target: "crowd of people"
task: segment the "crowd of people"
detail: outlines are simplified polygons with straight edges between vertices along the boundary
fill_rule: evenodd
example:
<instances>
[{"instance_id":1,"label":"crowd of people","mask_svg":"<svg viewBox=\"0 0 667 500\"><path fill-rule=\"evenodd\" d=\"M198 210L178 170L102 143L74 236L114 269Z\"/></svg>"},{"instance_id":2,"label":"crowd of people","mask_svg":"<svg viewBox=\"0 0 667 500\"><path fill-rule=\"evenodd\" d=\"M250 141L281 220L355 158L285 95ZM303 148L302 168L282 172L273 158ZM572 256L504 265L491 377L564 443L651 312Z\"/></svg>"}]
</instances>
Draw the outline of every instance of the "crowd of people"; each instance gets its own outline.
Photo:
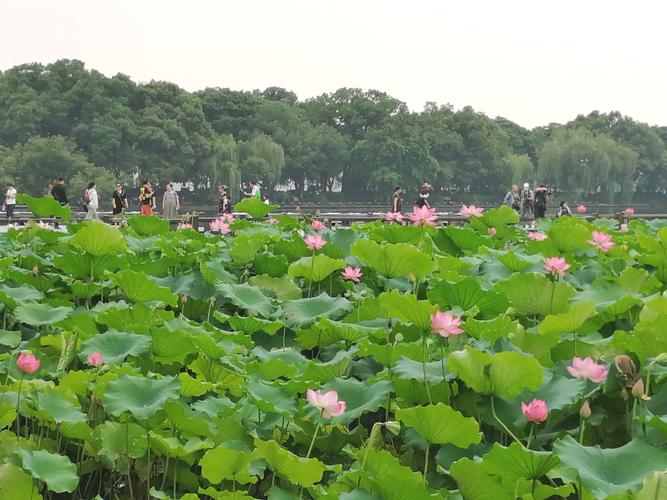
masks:
<instances>
[{"instance_id":1,"label":"crowd of people","mask_svg":"<svg viewBox=\"0 0 667 500\"><path fill-rule=\"evenodd\" d=\"M139 211L141 215L149 216L157 213L156 189L150 179L144 179L141 184L138 193ZM80 206L85 219L98 219L100 215L100 201L95 181L91 181L82 194ZM167 183L162 196L161 214L165 219L178 219L181 206L180 198L172 183ZM130 206L125 186L118 181L111 196L111 211L114 219L120 219ZM71 206L64 178L58 178L57 181L49 183L46 189L46 194L52 197L62 206ZM2 208L8 220L13 220L16 203L17 190L12 183L6 183L5 197ZM240 188L241 195L246 198L256 198L266 204L270 203L268 196L262 194L260 185L257 181L253 180ZM219 194L218 212L221 214L226 213L231 213L233 209L232 197L228 186L222 185L218 188Z\"/></svg>"}]
</instances>

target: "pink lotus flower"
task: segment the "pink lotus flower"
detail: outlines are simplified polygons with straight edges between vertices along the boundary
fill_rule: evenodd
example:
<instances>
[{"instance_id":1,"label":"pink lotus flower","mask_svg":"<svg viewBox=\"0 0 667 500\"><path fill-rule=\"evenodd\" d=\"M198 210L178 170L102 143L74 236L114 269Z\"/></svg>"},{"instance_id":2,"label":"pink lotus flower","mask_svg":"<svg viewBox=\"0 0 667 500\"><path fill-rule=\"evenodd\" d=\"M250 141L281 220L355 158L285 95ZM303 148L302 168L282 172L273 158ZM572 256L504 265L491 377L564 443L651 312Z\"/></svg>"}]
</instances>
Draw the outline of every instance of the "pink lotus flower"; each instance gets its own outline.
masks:
<instances>
[{"instance_id":1,"label":"pink lotus flower","mask_svg":"<svg viewBox=\"0 0 667 500\"><path fill-rule=\"evenodd\" d=\"M95 352L91 354L90 354L87 359L89 365L94 366L92 367L97 367L101 366L104 362L103 357L100 352Z\"/></svg>"},{"instance_id":2,"label":"pink lotus flower","mask_svg":"<svg viewBox=\"0 0 667 500\"><path fill-rule=\"evenodd\" d=\"M422 207L414 206L412 213L408 214L410 220L414 226L432 226L432 227L436 225L437 216L435 214L435 208Z\"/></svg>"},{"instance_id":3,"label":"pink lotus flower","mask_svg":"<svg viewBox=\"0 0 667 500\"><path fill-rule=\"evenodd\" d=\"M595 362L591 357L587 357L583 360L578 357L574 357L571 365L566 367L567 371L574 377L590 380L593 382L604 382L608 374L608 370L604 365L595 363Z\"/></svg>"},{"instance_id":4,"label":"pink lotus flower","mask_svg":"<svg viewBox=\"0 0 667 500\"><path fill-rule=\"evenodd\" d=\"M586 242L596 247L600 251L605 253L612 249L615 245L612 241L611 235L593 230L592 235L592 240L589 240Z\"/></svg>"},{"instance_id":5,"label":"pink lotus flower","mask_svg":"<svg viewBox=\"0 0 667 500\"><path fill-rule=\"evenodd\" d=\"M454 335L465 333L460 327L462 323L461 318L453 315L451 311L445 312L437 311L436 313L430 316L431 320L431 331L438 334L444 338L448 338Z\"/></svg>"},{"instance_id":6,"label":"pink lotus flower","mask_svg":"<svg viewBox=\"0 0 667 500\"><path fill-rule=\"evenodd\" d=\"M624 233L629 232L629 228L627 224L621 224L619 231Z\"/></svg>"},{"instance_id":7,"label":"pink lotus flower","mask_svg":"<svg viewBox=\"0 0 667 500\"><path fill-rule=\"evenodd\" d=\"M20 371L27 374L33 374L39 370L41 363L42 362L32 354L26 354L20 353L17 359L16 364Z\"/></svg>"},{"instance_id":8,"label":"pink lotus flower","mask_svg":"<svg viewBox=\"0 0 667 500\"><path fill-rule=\"evenodd\" d=\"M545 267L546 271L550 273L557 274L561 277L565 275L566 271L572 266L566 262L564 258L560 257L545 258Z\"/></svg>"},{"instance_id":9,"label":"pink lotus flower","mask_svg":"<svg viewBox=\"0 0 667 500\"><path fill-rule=\"evenodd\" d=\"M494 227L489 227L487 230L487 234L491 236L493 236L497 233L497 229Z\"/></svg>"},{"instance_id":10,"label":"pink lotus flower","mask_svg":"<svg viewBox=\"0 0 667 500\"><path fill-rule=\"evenodd\" d=\"M360 267L351 268L351 266L347 266L341 273L342 278L345 280L352 281L356 283L360 283L360 278L364 275L361 271Z\"/></svg>"},{"instance_id":11,"label":"pink lotus flower","mask_svg":"<svg viewBox=\"0 0 667 500\"><path fill-rule=\"evenodd\" d=\"M177 230L183 230L192 229L193 227L193 225L188 223L179 223L177 227Z\"/></svg>"},{"instance_id":12,"label":"pink lotus flower","mask_svg":"<svg viewBox=\"0 0 667 500\"><path fill-rule=\"evenodd\" d=\"M317 235L308 235L303 239L309 251L320 250L324 246L325 246L327 242L321 236Z\"/></svg>"},{"instance_id":13,"label":"pink lotus flower","mask_svg":"<svg viewBox=\"0 0 667 500\"><path fill-rule=\"evenodd\" d=\"M630 207L629 207L625 209L625 212L626 216L631 217L633 216L635 212L634 208Z\"/></svg>"},{"instance_id":14,"label":"pink lotus flower","mask_svg":"<svg viewBox=\"0 0 667 500\"><path fill-rule=\"evenodd\" d=\"M311 226L312 230L318 232L324 229L325 228L325 224L322 222L318 220L314 220L311 224Z\"/></svg>"},{"instance_id":15,"label":"pink lotus flower","mask_svg":"<svg viewBox=\"0 0 667 500\"><path fill-rule=\"evenodd\" d=\"M390 222L402 222L403 220L403 215L399 212L394 212L388 211L390 212L385 213L383 217L385 221Z\"/></svg>"},{"instance_id":16,"label":"pink lotus flower","mask_svg":"<svg viewBox=\"0 0 667 500\"><path fill-rule=\"evenodd\" d=\"M467 206L463 204L460 209L461 216L470 217L481 217L484 210L482 207L477 207L473 204Z\"/></svg>"},{"instance_id":17,"label":"pink lotus flower","mask_svg":"<svg viewBox=\"0 0 667 500\"><path fill-rule=\"evenodd\" d=\"M233 222L234 222L234 215L230 213L224 213L219 216L220 220L221 219L225 222L229 224Z\"/></svg>"},{"instance_id":18,"label":"pink lotus flower","mask_svg":"<svg viewBox=\"0 0 667 500\"><path fill-rule=\"evenodd\" d=\"M215 219L210 223L210 230L214 232L219 232L224 235L230 233L230 228L223 217L219 217Z\"/></svg>"},{"instance_id":19,"label":"pink lotus flower","mask_svg":"<svg viewBox=\"0 0 667 500\"><path fill-rule=\"evenodd\" d=\"M587 207L583 204L581 204L577 206L576 209L578 213L582 214L586 213L587 209Z\"/></svg>"},{"instance_id":20,"label":"pink lotus flower","mask_svg":"<svg viewBox=\"0 0 667 500\"><path fill-rule=\"evenodd\" d=\"M525 418L530 422L538 423L543 422L547 419L548 415L548 410L546 402L542 400L538 399L534 399L528 404L522 401L521 406L522 412Z\"/></svg>"},{"instance_id":21,"label":"pink lotus flower","mask_svg":"<svg viewBox=\"0 0 667 500\"><path fill-rule=\"evenodd\" d=\"M329 391L321 394L320 390L315 391L311 389L307 389L307 399L310 405L319 409L323 418L329 419L340 416L343 414L346 408L346 402L338 400L338 395L336 391Z\"/></svg>"},{"instance_id":22,"label":"pink lotus flower","mask_svg":"<svg viewBox=\"0 0 667 500\"><path fill-rule=\"evenodd\" d=\"M537 232L529 232L527 236L530 239L536 241L542 241L548 238L549 237L545 234Z\"/></svg>"}]
</instances>

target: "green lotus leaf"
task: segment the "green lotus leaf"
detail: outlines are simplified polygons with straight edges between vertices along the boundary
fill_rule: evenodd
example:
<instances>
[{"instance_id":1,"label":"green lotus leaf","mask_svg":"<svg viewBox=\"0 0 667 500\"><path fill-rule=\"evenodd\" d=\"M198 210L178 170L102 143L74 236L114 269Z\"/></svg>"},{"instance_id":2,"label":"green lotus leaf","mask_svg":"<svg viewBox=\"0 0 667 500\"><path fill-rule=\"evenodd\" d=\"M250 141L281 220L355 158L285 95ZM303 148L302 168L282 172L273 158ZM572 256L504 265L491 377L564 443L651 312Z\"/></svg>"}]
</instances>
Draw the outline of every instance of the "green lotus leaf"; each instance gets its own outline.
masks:
<instances>
[{"instance_id":1,"label":"green lotus leaf","mask_svg":"<svg viewBox=\"0 0 667 500\"><path fill-rule=\"evenodd\" d=\"M114 226L97 221L89 221L84 223L84 227L77 231L70 241L72 246L90 255L97 257L105 255L116 255L124 253L128 250L121 232Z\"/></svg>"},{"instance_id":2,"label":"green lotus leaf","mask_svg":"<svg viewBox=\"0 0 667 500\"><path fill-rule=\"evenodd\" d=\"M559 458L548 452L540 452L529 450L525 448L517 443L513 443L508 447L504 447L496 442L490 452L484 455L484 459L482 463L483 469L490 474L494 474L500 477L515 481L520 478L529 479L538 479L544 476L551 470L558 466L560 462Z\"/></svg>"},{"instance_id":3,"label":"green lotus leaf","mask_svg":"<svg viewBox=\"0 0 667 500\"><path fill-rule=\"evenodd\" d=\"M467 347L463 350L451 353L448 358L448 368L457 373L466 385L480 394L495 395L508 400L521 394L524 389L537 389L543 382L543 372L540 364L534 357L516 352L508 351L490 355L484 352Z\"/></svg>"},{"instance_id":4,"label":"green lotus leaf","mask_svg":"<svg viewBox=\"0 0 667 500\"><path fill-rule=\"evenodd\" d=\"M54 392L50 391L43 393L38 393L37 398L40 412L48 416L49 420L59 423L65 422L72 424L85 421L87 417L83 412L69 401L64 399Z\"/></svg>"},{"instance_id":5,"label":"green lotus leaf","mask_svg":"<svg viewBox=\"0 0 667 500\"><path fill-rule=\"evenodd\" d=\"M542 316L564 312L567 310L569 299L573 297L575 292L571 286L561 281L553 282L544 275L533 273L526 274L513 274L509 280L497 283L494 288L498 292L505 294L510 303L518 314L529 316L535 315Z\"/></svg>"},{"instance_id":6,"label":"green lotus leaf","mask_svg":"<svg viewBox=\"0 0 667 500\"><path fill-rule=\"evenodd\" d=\"M281 447L276 441L264 441L256 438L255 443L255 450L252 455L253 458L264 459L273 471L293 484L303 486L310 486L321 481L326 465L314 458L302 458Z\"/></svg>"},{"instance_id":7,"label":"green lotus leaf","mask_svg":"<svg viewBox=\"0 0 667 500\"><path fill-rule=\"evenodd\" d=\"M554 453L562 460L558 475L567 481L575 482L579 477L585 489L595 497L602 498L615 494L639 490L645 477L657 471L664 471L667 467L667 449L663 447L655 447L643 441L633 440L618 448L611 448L603 449L598 446L583 446L577 442L570 436L565 436L553 444Z\"/></svg>"},{"instance_id":8,"label":"green lotus leaf","mask_svg":"<svg viewBox=\"0 0 667 500\"><path fill-rule=\"evenodd\" d=\"M655 276L644 269L640 268L628 267L622 271L616 280L619 285L625 290L634 294L643 294L650 295L658 290L661 286L660 281Z\"/></svg>"},{"instance_id":9,"label":"green lotus leaf","mask_svg":"<svg viewBox=\"0 0 667 500\"><path fill-rule=\"evenodd\" d=\"M430 331L431 327L431 315L436 312L436 307L427 301L420 301L412 294L400 294L395 290L391 292L386 292L379 296L379 300L381 307L385 310L388 317L399 319L401 322L410 323L422 331Z\"/></svg>"},{"instance_id":10,"label":"green lotus leaf","mask_svg":"<svg viewBox=\"0 0 667 500\"><path fill-rule=\"evenodd\" d=\"M17 303L23 303L27 301L39 301L45 296L33 287L25 284L17 287L12 287L6 284L0 284L0 302L12 308L16 307Z\"/></svg>"},{"instance_id":11,"label":"green lotus leaf","mask_svg":"<svg viewBox=\"0 0 667 500\"><path fill-rule=\"evenodd\" d=\"M289 266L288 275L294 277L302 277L312 282L318 282L323 280L336 271L343 269L345 266L345 261L342 259L333 259L325 255L320 254L315 256L304 257L293 263Z\"/></svg>"},{"instance_id":12,"label":"green lotus leaf","mask_svg":"<svg viewBox=\"0 0 667 500\"><path fill-rule=\"evenodd\" d=\"M406 380L415 380L424 383L424 367L421 361L401 357L394 366L393 371L399 378ZM447 366L447 362L444 363L444 375L443 372L443 361L434 361L432 362L427 362L425 368L425 376L429 384L437 384L446 380L450 380L455 378L454 374L450 373Z\"/></svg>"},{"instance_id":13,"label":"green lotus leaf","mask_svg":"<svg viewBox=\"0 0 667 500\"><path fill-rule=\"evenodd\" d=\"M170 227L169 221L153 215L154 216L133 215L127 219L128 226L135 231L138 235L142 236L165 235L169 233Z\"/></svg>"},{"instance_id":14,"label":"green lotus leaf","mask_svg":"<svg viewBox=\"0 0 667 500\"><path fill-rule=\"evenodd\" d=\"M209 260L200 262L199 271L207 282L213 285L216 285L220 283L235 283L239 280L235 275L228 271L229 264L228 260L223 257L219 257Z\"/></svg>"},{"instance_id":15,"label":"green lotus leaf","mask_svg":"<svg viewBox=\"0 0 667 500\"><path fill-rule=\"evenodd\" d=\"M128 410L136 419L143 420L148 419L164 406L165 402L170 399L177 399L179 394L179 381L173 377L165 377L159 380L125 375L107 385L104 395L104 409L112 415L118 416Z\"/></svg>"},{"instance_id":16,"label":"green lotus leaf","mask_svg":"<svg viewBox=\"0 0 667 500\"><path fill-rule=\"evenodd\" d=\"M111 276L114 283L120 287L126 297L131 301L137 303L143 303L160 302L174 306L177 302L177 296L171 292L169 288L159 286L159 285L144 273L126 269Z\"/></svg>"},{"instance_id":17,"label":"green lotus leaf","mask_svg":"<svg viewBox=\"0 0 667 500\"><path fill-rule=\"evenodd\" d=\"M191 271L186 273L175 276L168 276L164 278L158 278L155 280L158 285L168 288L173 293L179 295L185 295L190 299L207 301L216 295L216 288L209 283L198 271Z\"/></svg>"},{"instance_id":18,"label":"green lotus leaf","mask_svg":"<svg viewBox=\"0 0 667 500\"><path fill-rule=\"evenodd\" d=\"M242 200L235 205L233 209L237 212L244 213L255 219L264 217L279 207L279 206L267 204L255 197L251 197Z\"/></svg>"},{"instance_id":19,"label":"green lotus leaf","mask_svg":"<svg viewBox=\"0 0 667 500\"><path fill-rule=\"evenodd\" d=\"M272 277L268 275L257 275L250 278L247 282L251 285L268 291L274 293L279 300L296 300L302 298L302 293L299 287L290 276Z\"/></svg>"},{"instance_id":20,"label":"green lotus leaf","mask_svg":"<svg viewBox=\"0 0 667 500\"><path fill-rule=\"evenodd\" d=\"M285 255L275 255L268 253L257 254L253 259L253 265L257 273L267 275L274 278L279 278L287 274L289 263Z\"/></svg>"},{"instance_id":21,"label":"green lotus leaf","mask_svg":"<svg viewBox=\"0 0 667 500\"><path fill-rule=\"evenodd\" d=\"M146 455L148 447L148 443L145 429L135 423L130 422L126 424L122 424L117 422L106 421L95 428L95 432L99 437L101 447L99 453L112 461L129 456L133 458L140 458Z\"/></svg>"},{"instance_id":22,"label":"green lotus leaf","mask_svg":"<svg viewBox=\"0 0 667 500\"><path fill-rule=\"evenodd\" d=\"M178 458L184 461L190 465L194 463L195 459L194 455L203 450L210 450L213 446L212 440L207 439L202 439L198 437L187 439L184 444L176 437L166 437L150 430L151 451L169 457Z\"/></svg>"},{"instance_id":23,"label":"green lotus leaf","mask_svg":"<svg viewBox=\"0 0 667 500\"><path fill-rule=\"evenodd\" d=\"M355 420L365 413L375 411L387 404L387 396L392 390L393 386L391 382L384 380L373 383L362 382L354 379L342 379L338 378L324 385L323 392L333 390L337 391L339 399L346 402L346 409L344 414L338 417L335 417L331 420L336 423L347 424ZM319 412L315 409L311 409L311 416L317 416Z\"/></svg>"},{"instance_id":24,"label":"green lotus leaf","mask_svg":"<svg viewBox=\"0 0 667 500\"><path fill-rule=\"evenodd\" d=\"M372 240L359 240L351 246L351 253L365 262L378 273L388 278L404 278L411 274L419 281L435 271L435 264L430 255L407 243L389 244L381 245Z\"/></svg>"},{"instance_id":25,"label":"green lotus leaf","mask_svg":"<svg viewBox=\"0 0 667 500\"><path fill-rule=\"evenodd\" d=\"M265 412L279 413L285 415L293 414L296 410L296 405L293 397L283 389L263 380L255 376L251 376L247 383L247 394L259 409Z\"/></svg>"},{"instance_id":26,"label":"green lotus leaf","mask_svg":"<svg viewBox=\"0 0 667 500\"><path fill-rule=\"evenodd\" d=\"M514 485L511 487L505 486L499 476L488 474L484 469L482 464L471 460L467 458L461 458L452 465L450 469L450 474L454 479L458 485L460 493L465 500L509 500L513 498Z\"/></svg>"},{"instance_id":27,"label":"green lotus leaf","mask_svg":"<svg viewBox=\"0 0 667 500\"><path fill-rule=\"evenodd\" d=\"M586 249L592 247L587 241L591 239L591 231L583 222L576 218L570 217L565 217L556 221L554 225L548 232L549 238L543 241L544 251L545 255L554 256L560 256Z\"/></svg>"},{"instance_id":28,"label":"green lotus leaf","mask_svg":"<svg viewBox=\"0 0 667 500\"><path fill-rule=\"evenodd\" d=\"M397 458L387 451L369 448L361 460L367 475L362 475L354 482L354 486L359 485L369 492L374 493L387 500L427 500L433 498L425 485L421 474L412 471L410 467L402 466Z\"/></svg>"},{"instance_id":29,"label":"green lotus leaf","mask_svg":"<svg viewBox=\"0 0 667 500\"><path fill-rule=\"evenodd\" d=\"M45 482L49 490L59 493L68 492L72 493L77 486L79 480L76 467L67 456L51 453L45 450L21 450L22 465L24 469L30 472L34 478L38 479Z\"/></svg>"},{"instance_id":30,"label":"green lotus leaf","mask_svg":"<svg viewBox=\"0 0 667 500\"><path fill-rule=\"evenodd\" d=\"M484 291L478 283L472 278L466 278L455 283L444 281L438 283L428 291L429 300L439 305L443 308L448 309L455 307L459 307L465 311L468 311L476 307L482 312L484 316L489 318L494 317L506 311L509 306L508 302L504 295L491 291Z\"/></svg>"},{"instance_id":31,"label":"green lotus leaf","mask_svg":"<svg viewBox=\"0 0 667 500\"><path fill-rule=\"evenodd\" d=\"M403 357L412 360L421 360L423 356L423 346L421 342L393 344L379 344L366 340L362 340L357 343L359 357L373 357L376 361L384 366L395 366L398 360ZM424 377L419 377L422 381Z\"/></svg>"},{"instance_id":32,"label":"green lotus leaf","mask_svg":"<svg viewBox=\"0 0 667 500\"><path fill-rule=\"evenodd\" d=\"M477 422L471 417L465 417L459 412L444 403L401 409L396 412L396 418L405 425L412 428L430 444L453 444L460 448L466 448L470 445L480 443L481 435Z\"/></svg>"},{"instance_id":33,"label":"green lotus leaf","mask_svg":"<svg viewBox=\"0 0 667 500\"><path fill-rule=\"evenodd\" d=\"M69 251L57 257L53 261L55 266L76 279L89 279L92 277L98 280L104 276L106 271L114 271L120 268L123 264L123 260L120 256L112 254L107 255L95 256L85 253L77 253Z\"/></svg>"},{"instance_id":34,"label":"green lotus leaf","mask_svg":"<svg viewBox=\"0 0 667 500\"><path fill-rule=\"evenodd\" d=\"M235 262L241 265L245 265L253 260L264 246L270 241L271 237L266 234L261 233L249 235L247 234L242 234L234 238L230 254L234 261Z\"/></svg>"},{"instance_id":35,"label":"green lotus leaf","mask_svg":"<svg viewBox=\"0 0 667 500\"><path fill-rule=\"evenodd\" d=\"M213 484L218 484L225 480L231 480L243 484L255 483L258 479L248 473L249 466L252 459L252 455L246 452L234 449L221 445L206 452L199 462L202 469L202 476Z\"/></svg>"},{"instance_id":36,"label":"green lotus leaf","mask_svg":"<svg viewBox=\"0 0 667 500\"><path fill-rule=\"evenodd\" d=\"M423 231L420 227L410 226L402 226L398 224L383 224L374 228L370 231L369 236L372 240L379 242L385 242L393 244L400 243L407 243L415 245L418 245L422 238Z\"/></svg>"},{"instance_id":37,"label":"green lotus leaf","mask_svg":"<svg viewBox=\"0 0 667 500\"><path fill-rule=\"evenodd\" d=\"M180 331L171 331L165 328L151 329L151 337L150 346L154 361L158 363L167 364L177 363L184 364L187 358L191 355L197 352L192 335L186 332Z\"/></svg>"},{"instance_id":38,"label":"green lotus leaf","mask_svg":"<svg viewBox=\"0 0 667 500\"><path fill-rule=\"evenodd\" d=\"M58 307L53 307L46 303L25 302L18 305L13 313L19 321L34 326L38 326L57 323L65 319L72 312L71 308L62 306Z\"/></svg>"},{"instance_id":39,"label":"green lotus leaf","mask_svg":"<svg viewBox=\"0 0 667 500\"><path fill-rule=\"evenodd\" d=\"M98 352L102 355L104 362L113 364L123 362L127 356L141 356L149 351L151 344L151 337L144 335L138 335L129 333L119 332L115 330L109 330L102 334L99 334L83 342L79 357L85 364L89 355Z\"/></svg>"},{"instance_id":40,"label":"green lotus leaf","mask_svg":"<svg viewBox=\"0 0 667 500\"><path fill-rule=\"evenodd\" d=\"M643 487L635 496L635 500L654 500L663 498L667 498L667 472L656 472L644 479Z\"/></svg>"},{"instance_id":41,"label":"green lotus leaf","mask_svg":"<svg viewBox=\"0 0 667 500\"><path fill-rule=\"evenodd\" d=\"M575 404L579 403L587 388L586 381L582 379L573 378L569 376L565 377L559 376L550 371L545 371L545 382L536 390L528 390L523 393L520 399L523 401L530 401L535 398L546 401L548 405L549 411L563 410L569 408L574 407ZM517 401L517 408L519 408L519 401Z\"/></svg>"},{"instance_id":42,"label":"green lotus leaf","mask_svg":"<svg viewBox=\"0 0 667 500\"><path fill-rule=\"evenodd\" d=\"M50 196L46 196L39 198L35 198L25 194L18 194L16 198L17 203L25 204L31 212L36 218L44 218L57 217L66 220L70 220L72 213L72 209L68 206L61 206L60 203Z\"/></svg>"},{"instance_id":43,"label":"green lotus leaf","mask_svg":"<svg viewBox=\"0 0 667 500\"><path fill-rule=\"evenodd\" d=\"M294 234L291 239L283 238L274 244L273 251L274 255L282 255L287 258L288 262L292 262L312 252L309 252L303 239L298 234Z\"/></svg>"},{"instance_id":44,"label":"green lotus leaf","mask_svg":"<svg viewBox=\"0 0 667 500\"><path fill-rule=\"evenodd\" d=\"M547 315L544 320L540 323L539 330L541 334L549 335L550 334L573 333L580 329L583 324L595 313L595 303L587 301L572 307L566 312L555 315Z\"/></svg>"},{"instance_id":45,"label":"green lotus leaf","mask_svg":"<svg viewBox=\"0 0 667 500\"><path fill-rule=\"evenodd\" d=\"M271 299L264 295L259 288L245 284L221 284L218 288L222 295L235 305L251 314L266 317L270 317L274 311L274 307Z\"/></svg>"},{"instance_id":46,"label":"green lotus leaf","mask_svg":"<svg viewBox=\"0 0 667 500\"><path fill-rule=\"evenodd\" d=\"M272 335L276 333L282 326L282 322L266 320L252 316L239 316L236 312L233 316L225 315L219 311L215 311L214 316L217 320L223 323L227 323L233 330L242 332L247 335L251 335L260 331Z\"/></svg>"},{"instance_id":47,"label":"green lotus leaf","mask_svg":"<svg viewBox=\"0 0 667 500\"><path fill-rule=\"evenodd\" d=\"M341 250L343 255L347 257L351 254L350 250L353 243L359 239L359 235L351 229L338 228L334 231L328 232L326 236L327 241L330 243L332 248L336 248Z\"/></svg>"},{"instance_id":48,"label":"green lotus leaf","mask_svg":"<svg viewBox=\"0 0 667 500\"><path fill-rule=\"evenodd\" d=\"M341 297L331 297L324 292L317 297L288 301L283 304L281 309L287 325L291 328L304 328L313 324L318 318L323 317L335 320L339 319L351 311L353 306L349 301Z\"/></svg>"},{"instance_id":49,"label":"green lotus leaf","mask_svg":"<svg viewBox=\"0 0 667 500\"><path fill-rule=\"evenodd\" d=\"M34 483L33 478L20 468L13 464L9 463L0 465L0 498L11 499L27 499L32 497L33 500L41 500L42 498Z\"/></svg>"},{"instance_id":50,"label":"green lotus leaf","mask_svg":"<svg viewBox=\"0 0 667 500\"><path fill-rule=\"evenodd\" d=\"M465 322L462 326L463 330L470 336L479 339L487 340L493 344L500 338L513 336L523 329L521 325L507 316L498 316L490 320L477 320L473 318L467 318Z\"/></svg>"},{"instance_id":51,"label":"green lotus leaf","mask_svg":"<svg viewBox=\"0 0 667 500\"><path fill-rule=\"evenodd\" d=\"M478 235L477 232L468 227L460 227L450 226L438 230L433 237L434 243L443 251L456 256L460 256L467 252L476 252L479 247L488 244L488 240Z\"/></svg>"},{"instance_id":52,"label":"green lotus leaf","mask_svg":"<svg viewBox=\"0 0 667 500\"><path fill-rule=\"evenodd\" d=\"M347 345L351 345L362 339L370 336L382 338L385 336L385 328L369 327L354 323L346 323L330 320L325 317L321 317L316 323L307 329L301 329L297 331L297 341L302 348L307 349L311 349L316 346L323 347L335 344L342 341Z\"/></svg>"}]
</instances>

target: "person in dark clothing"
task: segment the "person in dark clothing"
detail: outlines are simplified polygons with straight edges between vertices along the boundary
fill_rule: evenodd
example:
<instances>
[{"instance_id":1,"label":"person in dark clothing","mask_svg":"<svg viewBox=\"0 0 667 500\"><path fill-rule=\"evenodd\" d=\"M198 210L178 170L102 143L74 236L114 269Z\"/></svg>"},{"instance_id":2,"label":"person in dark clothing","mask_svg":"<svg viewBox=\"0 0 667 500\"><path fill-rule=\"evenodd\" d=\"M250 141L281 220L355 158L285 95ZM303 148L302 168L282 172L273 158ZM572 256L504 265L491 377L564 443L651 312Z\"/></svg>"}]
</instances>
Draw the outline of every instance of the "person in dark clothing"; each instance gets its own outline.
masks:
<instances>
[{"instance_id":1,"label":"person in dark clothing","mask_svg":"<svg viewBox=\"0 0 667 500\"><path fill-rule=\"evenodd\" d=\"M423 183L422 187L418 197L415 201L415 205L420 208L426 207L431 208L428 200L430 195L431 185L427 183Z\"/></svg>"},{"instance_id":2,"label":"person in dark clothing","mask_svg":"<svg viewBox=\"0 0 667 500\"><path fill-rule=\"evenodd\" d=\"M566 201L561 201L557 213L557 217L567 216L571 216L572 214L571 210L568 205Z\"/></svg>"},{"instance_id":3,"label":"person in dark clothing","mask_svg":"<svg viewBox=\"0 0 667 500\"><path fill-rule=\"evenodd\" d=\"M232 206L230 198L227 192L226 186L222 185L218 187L219 191L219 195L218 212L220 214L231 213Z\"/></svg>"},{"instance_id":4,"label":"person in dark clothing","mask_svg":"<svg viewBox=\"0 0 667 500\"><path fill-rule=\"evenodd\" d=\"M112 195L112 213L114 216L118 216L123 213L128 206L127 196L121 183L116 183L115 189Z\"/></svg>"},{"instance_id":5,"label":"person in dark clothing","mask_svg":"<svg viewBox=\"0 0 667 500\"><path fill-rule=\"evenodd\" d=\"M402 213L403 208L402 188L399 186L397 186L394 191L392 202L391 212L396 213Z\"/></svg>"},{"instance_id":6,"label":"person in dark clothing","mask_svg":"<svg viewBox=\"0 0 667 500\"><path fill-rule=\"evenodd\" d=\"M54 199L59 202L62 207L68 205L68 200L65 186L65 182L62 177L57 180L57 182L51 190L51 194Z\"/></svg>"},{"instance_id":7,"label":"person in dark clothing","mask_svg":"<svg viewBox=\"0 0 667 500\"><path fill-rule=\"evenodd\" d=\"M140 203L140 211L141 215L149 216L153 215L153 206L152 206L155 193L149 180L144 180L140 189L139 197Z\"/></svg>"},{"instance_id":8,"label":"person in dark clothing","mask_svg":"<svg viewBox=\"0 0 667 500\"><path fill-rule=\"evenodd\" d=\"M547 203L548 199L550 195L549 189L544 184L540 184L540 185L535 191L535 218L544 218L546 213Z\"/></svg>"}]
</instances>

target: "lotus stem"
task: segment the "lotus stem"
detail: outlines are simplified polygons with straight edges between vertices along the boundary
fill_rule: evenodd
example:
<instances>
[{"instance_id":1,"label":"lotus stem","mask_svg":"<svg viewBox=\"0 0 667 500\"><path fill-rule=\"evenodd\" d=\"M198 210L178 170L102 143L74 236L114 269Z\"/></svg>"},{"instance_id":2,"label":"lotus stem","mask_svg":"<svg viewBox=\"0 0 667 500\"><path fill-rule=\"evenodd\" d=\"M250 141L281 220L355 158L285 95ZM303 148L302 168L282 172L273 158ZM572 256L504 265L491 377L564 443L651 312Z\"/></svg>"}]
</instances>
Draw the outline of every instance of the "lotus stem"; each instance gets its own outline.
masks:
<instances>
[{"instance_id":1,"label":"lotus stem","mask_svg":"<svg viewBox=\"0 0 667 500\"><path fill-rule=\"evenodd\" d=\"M433 404L426 372L427 355L426 336L424 335L422 336L423 342L423 359L422 364L424 381L427 394L429 402L429 404Z\"/></svg>"},{"instance_id":2,"label":"lotus stem","mask_svg":"<svg viewBox=\"0 0 667 500\"><path fill-rule=\"evenodd\" d=\"M429 462L430 444L431 443L427 443L426 449L425 452L424 464L423 479L425 486L427 483L427 474Z\"/></svg>"},{"instance_id":3,"label":"lotus stem","mask_svg":"<svg viewBox=\"0 0 667 500\"><path fill-rule=\"evenodd\" d=\"M582 446L583 445L583 441L585 430L585 422L586 422L584 418L580 418L580 427L579 442Z\"/></svg>"},{"instance_id":4,"label":"lotus stem","mask_svg":"<svg viewBox=\"0 0 667 500\"><path fill-rule=\"evenodd\" d=\"M16 434L17 438L19 437L20 433L20 404L22 384L23 382L24 376L22 373L19 383L17 398L16 419Z\"/></svg>"},{"instance_id":5,"label":"lotus stem","mask_svg":"<svg viewBox=\"0 0 667 500\"><path fill-rule=\"evenodd\" d=\"M319 422L318 422L307 452L306 458L309 458L313 448L314 444L316 438L321 425Z\"/></svg>"},{"instance_id":6,"label":"lotus stem","mask_svg":"<svg viewBox=\"0 0 667 500\"><path fill-rule=\"evenodd\" d=\"M497 415L495 409L494 397L492 394L491 399L491 406L492 414L495 419L508 435L514 439L514 441L518 443L522 448L527 449L524 445L512 432L502 421Z\"/></svg>"},{"instance_id":7,"label":"lotus stem","mask_svg":"<svg viewBox=\"0 0 667 500\"><path fill-rule=\"evenodd\" d=\"M530 449L531 444L534 434L535 427L535 423L532 423L530 428L529 435L526 446L527 449Z\"/></svg>"}]
</instances>

